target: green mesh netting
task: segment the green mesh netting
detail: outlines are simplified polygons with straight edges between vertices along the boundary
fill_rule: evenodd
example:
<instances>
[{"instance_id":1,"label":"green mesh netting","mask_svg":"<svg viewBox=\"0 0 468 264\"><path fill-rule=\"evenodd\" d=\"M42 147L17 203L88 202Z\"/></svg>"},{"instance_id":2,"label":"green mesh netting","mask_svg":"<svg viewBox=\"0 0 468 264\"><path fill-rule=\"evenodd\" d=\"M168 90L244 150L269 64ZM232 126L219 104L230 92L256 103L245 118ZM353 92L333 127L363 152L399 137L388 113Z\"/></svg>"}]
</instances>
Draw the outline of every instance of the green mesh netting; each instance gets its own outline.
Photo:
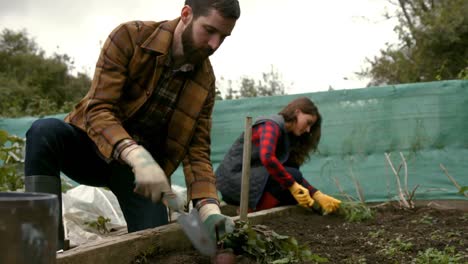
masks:
<instances>
[{"instance_id":1,"label":"green mesh netting","mask_svg":"<svg viewBox=\"0 0 468 264\"><path fill-rule=\"evenodd\" d=\"M349 90L340 90L305 94L255 98L216 102L213 118L212 143L212 161L215 169L231 145L244 129L245 116L254 117L277 113L291 100L300 96L306 96L316 103L323 117L322 134L319 150L302 169L304 175L311 184L328 194L337 195L342 191L357 198L356 184L360 184L365 201L381 201L396 198L397 192L396 178L385 158L387 152L396 170L400 169L402 187L405 187L405 166L403 166L401 155L405 158L407 166L407 188L410 193L418 184L415 199L465 199L451 182L440 167L441 163L461 186L468 186L468 81L444 81L437 82L412 84ZM17 119L0 119L0 129L6 129L9 133L22 136L36 118L19 118ZM185 185L182 169L180 167L172 177L173 184ZM54 117L63 118L63 114Z\"/></svg>"}]
</instances>

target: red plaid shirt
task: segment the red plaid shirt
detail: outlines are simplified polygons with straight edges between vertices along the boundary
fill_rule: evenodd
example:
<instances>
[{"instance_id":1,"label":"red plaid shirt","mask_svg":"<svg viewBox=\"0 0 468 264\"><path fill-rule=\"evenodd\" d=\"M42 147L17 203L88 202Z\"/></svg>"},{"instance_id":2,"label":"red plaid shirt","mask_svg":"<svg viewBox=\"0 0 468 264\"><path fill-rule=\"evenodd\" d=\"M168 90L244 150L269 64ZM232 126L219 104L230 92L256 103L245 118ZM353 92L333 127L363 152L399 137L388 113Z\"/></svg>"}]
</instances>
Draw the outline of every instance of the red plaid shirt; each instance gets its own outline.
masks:
<instances>
[{"instance_id":1,"label":"red plaid shirt","mask_svg":"<svg viewBox=\"0 0 468 264\"><path fill-rule=\"evenodd\" d=\"M295 181L291 174L288 173L283 165L278 159L275 154L276 150L277 143L280 135L280 128L275 122L271 121L267 121L254 127L252 131L252 143L260 148L260 158L262 163L265 167L271 177L279 183L282 187L286 189L290 187ZM303 186L307 188L311 194L317 190L307 182L305 178L303 178Z\"/></svg>"}]
</instances>

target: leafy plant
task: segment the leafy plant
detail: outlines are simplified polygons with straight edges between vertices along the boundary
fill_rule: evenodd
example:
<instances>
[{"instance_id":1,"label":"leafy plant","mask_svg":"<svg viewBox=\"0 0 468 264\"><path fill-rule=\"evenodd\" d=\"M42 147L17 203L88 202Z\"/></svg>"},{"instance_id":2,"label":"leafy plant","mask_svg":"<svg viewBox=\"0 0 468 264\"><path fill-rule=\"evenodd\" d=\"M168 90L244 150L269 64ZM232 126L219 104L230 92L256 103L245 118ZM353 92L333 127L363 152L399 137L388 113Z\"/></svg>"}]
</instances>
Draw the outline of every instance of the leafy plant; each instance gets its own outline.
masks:
<instances>
[{"instance_id":1,"label":"leafy plant","mask_svg":"<svg viewBox=\"0 0 468 264\"><path fill-rule=\"evenodd\" d=\"M413 223L425 224L429 225L433 225L435 222L433 221L435 221L434 217L428 215L424 215L423 217L417 220L410 221Z\"/></svg>"},{"instance_id":2,"label":"leafy plant","mask_svg":"<svg viewBox=\"0 0 468 264\"><path fill-rule=\"evenodd\" d=\"M459 194L464 195L465 195L466 192L468 192L468 186L462 186L459 191Z\"/></svg>"},{"instance_id":3,"label":"leafy plant","mask_svg":"<svg viewBox=\"0 0 468 264\"><path fill-rule=\"evenodd\" d=\"M153 245L152 245L138 255L131 263L134 264L145 264L150 263L149 260L152 256L153 256L158 253L159 248Z\"/></svg>"},{"instance_id":4,"label":"leafy plant","mask_svg":"<svg viewBox=\"0 0 468 264\"><path fill-rule=\"evenodd\" d=\"M373 238L377 238L382 236L384 234L384 230L382 229L378 229L380 230L372 231L368 233L369 237Z\"/></svg>"},{"instance_id":5,"label":"leafy plant","mask_svg":"<svg viewBox=\"0 0 468 264\"><path fill-rule=\"evenodd\" d=\"M96 230L101 234L106 234L110 232L110 231L106 225L108 223L111 221L109 218L106 218L102 216L99 216L96 221L85 222L85 224L92 228Z\"/></svg>"},{"instance_id":6,"label":"leafy plant","mask_svg":"<svg viewBox=\"0 0 468 264\"><path fill-rule=\"evenodd\" d=\"M374 218L374 214L371 208L368 207L365 203L359 202L342 202L338 210L337 209L337 214L344 217L348 222L360 222Z\"/></svg>"},{"instance_id":7,"label":"leafy plant","mask_svg":"<svg viewBox=\"0 0 468 264\"><path fill-rule=\"evenodd\" d=\"M222 238L220 242L224 248L230 248L238 255L247 255L255 259L259 263L268 263L272 264L289 263L303 263L306 261L311 261L318 263L328 262L328 259L324 258L312 253L305 245L299 245L296 239L288 236L280 235L263 225L254 225L252 226L248 223L240 221L236 223L236 227L234 232L228 234Z\"/></svg>"},{"instance_id":8,"label":"leafy plant","mask_svg":"<svg viewBox=\"0 0 468 264\"><path fill-rule=\"evenodd\" d=\"M443 251L437 250L439 249L429 248L424 251L420 251L414 261L414 263L419 264L444 264L461 263L460 261L465 257L461 254L455 252L455 247L445 247Z\"/></svg>"},{"instance_id":9,"label":"leafy plant","mask_svg":"<svg viewBox=\"0 0 468 264\"><path fill-rule=\"evenodd\" d=\"M413 244L412 243L408 241L404 241L401 237L398 237L388 242L384 248L382 250L383 253L388 256L394 256L397 254L404 252L409 251L413 248Z\"/></svg>"},{"instance_id":10,"label":"leafy plant","mask_svg":"<svg viewBox=\"0 0 468 264\"><path fill-rule=\"evenodd\" d=\"M23 156L23 151L25 143L24 139L13 135L9 135L7 131L3 130L0 130L0 191L15 191L19 189L23 188L24 184L23 177L23 165L24 161Z\"/></svg>"}]
</instances>

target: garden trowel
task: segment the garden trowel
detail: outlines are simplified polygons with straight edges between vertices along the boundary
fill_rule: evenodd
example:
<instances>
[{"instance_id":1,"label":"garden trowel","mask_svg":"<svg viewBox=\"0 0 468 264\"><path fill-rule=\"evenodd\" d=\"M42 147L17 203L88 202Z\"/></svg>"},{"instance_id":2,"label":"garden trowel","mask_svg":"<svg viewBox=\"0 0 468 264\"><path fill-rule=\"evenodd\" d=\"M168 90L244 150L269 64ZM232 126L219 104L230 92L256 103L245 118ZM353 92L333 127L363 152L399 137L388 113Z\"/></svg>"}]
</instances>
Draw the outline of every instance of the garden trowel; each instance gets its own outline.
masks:
<instances>
[{"instance_id":1,"label":"garden trowel","mask_svg":"<svg viewBox=\"0 0 468 264\"><path fill-rule=\"evenodd\" d=\"M202 254L208 256L214 256L217 250L216 243L210 236L207 229L203 224L200 217L197 209L193 208L190 213L184 212L179 205L177 195L171 191L164 193L163 200L166 205L172 210L179 213L179 216L177 217L177 221L180 225L194 247Z\"/></svg>"}]
</instances>

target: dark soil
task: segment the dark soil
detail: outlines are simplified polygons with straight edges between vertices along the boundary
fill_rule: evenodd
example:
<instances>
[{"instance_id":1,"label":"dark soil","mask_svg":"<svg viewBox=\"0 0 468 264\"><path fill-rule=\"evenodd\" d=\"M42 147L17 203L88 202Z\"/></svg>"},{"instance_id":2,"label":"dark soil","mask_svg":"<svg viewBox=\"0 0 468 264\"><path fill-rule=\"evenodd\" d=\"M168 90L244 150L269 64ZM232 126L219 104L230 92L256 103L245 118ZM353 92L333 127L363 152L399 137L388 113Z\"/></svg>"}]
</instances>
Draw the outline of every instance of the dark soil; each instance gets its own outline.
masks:
<instances>
[{"instance_id":1,"label":"dark soil","mask_svg":"<svg viewBox=\"0 0 468 264\"><path fill-rule=\"evenodd\" d=\"M296 214L286 217L271 219L264 224L279 234L295 237L302 244L308 245L312 253L328 259L329 263L393 263L441 263L439 262L414 262L419 253L431 248L443 252L447 246L453 247L462 259L455 263L468 264L468 213L460 210L441 210L428 207L420 207L410 210L404 210L392 205L375 208L375 219L357 223L350 223L335 215L322 216L315 213L306 211L302 214ZM162 263L166 264L181 263L211 263L210 258L199 255L195 250L182 252L172 252L161 255L153 256L147 263ZM257 262L244 256L238 256L238 263L247 264ZM448 252L444 256L452 256Z\"/></svg>"}]
</instances>

